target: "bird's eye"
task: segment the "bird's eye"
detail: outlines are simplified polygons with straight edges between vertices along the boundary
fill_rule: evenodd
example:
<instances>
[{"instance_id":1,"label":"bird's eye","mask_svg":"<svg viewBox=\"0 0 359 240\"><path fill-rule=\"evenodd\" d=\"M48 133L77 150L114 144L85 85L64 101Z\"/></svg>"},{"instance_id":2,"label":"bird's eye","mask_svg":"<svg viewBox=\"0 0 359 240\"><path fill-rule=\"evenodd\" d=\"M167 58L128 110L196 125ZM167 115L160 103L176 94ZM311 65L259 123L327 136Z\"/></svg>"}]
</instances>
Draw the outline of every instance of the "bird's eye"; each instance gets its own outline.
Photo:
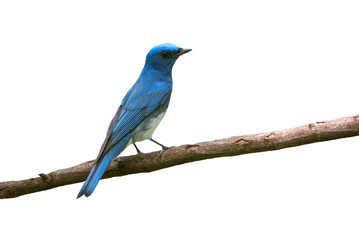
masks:
<instances>
[{"instance_id":1,"label":"bird's eye","mask_svg":"<svg viewBox=\"0 0 359 240\"><path fill-rule=\"evenodd\" d=\"M166 58L169 56L169 52L167 51L163 51L160 53L161 57Z\"/></svg>"}]
</instances>

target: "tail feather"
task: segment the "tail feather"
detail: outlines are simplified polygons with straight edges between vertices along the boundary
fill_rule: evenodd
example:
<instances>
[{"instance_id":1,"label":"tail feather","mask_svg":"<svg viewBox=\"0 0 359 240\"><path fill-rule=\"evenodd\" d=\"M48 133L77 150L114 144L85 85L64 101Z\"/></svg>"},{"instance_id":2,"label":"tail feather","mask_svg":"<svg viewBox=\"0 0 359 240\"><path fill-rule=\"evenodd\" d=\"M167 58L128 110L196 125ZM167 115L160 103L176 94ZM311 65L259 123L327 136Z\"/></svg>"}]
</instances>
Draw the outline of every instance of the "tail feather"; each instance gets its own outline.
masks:
<instances>
[{"instance_id":1,"label":"tail feather","mask_svg":"<svg viewBox=\"0 0 359 240\"><path fill-rule=\"evenodd\" d=\"M77 197L78 198L84 195L87 197L91 195L109 165L112 161L114 159L107 157L109 156L105 156L104 158L99 161L96 162L91 171L80 191Z\"/></svg>"},{"instance_id":2,"label":"tail feather","mask_svg":"<svg viewBox=\"0 0 359 240\"><path fill-rule=\"evenodd\" d=\"M114 159L130 144L131 135L127 135L126 137L122 139L123 140L119 142L106 153L106 155L96 161L90 173L80 191L78 194L77 198L80 198L83 194L87 197L91 195L95 189L98 183L105 172L107 168Z\"/></svg>"}]
</instances>

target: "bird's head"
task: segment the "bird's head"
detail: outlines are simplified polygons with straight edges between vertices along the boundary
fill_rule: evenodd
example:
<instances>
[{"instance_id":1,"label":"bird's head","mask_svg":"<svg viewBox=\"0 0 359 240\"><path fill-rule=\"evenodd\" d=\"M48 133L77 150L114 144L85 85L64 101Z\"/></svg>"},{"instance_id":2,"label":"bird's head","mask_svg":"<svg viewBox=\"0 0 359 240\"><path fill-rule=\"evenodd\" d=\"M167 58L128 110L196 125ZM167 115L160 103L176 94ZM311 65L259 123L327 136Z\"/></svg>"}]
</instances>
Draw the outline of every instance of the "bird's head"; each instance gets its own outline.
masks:
<instances>
[{"instance_id":1,"label":"bird's head","mask_svg":"<svg viewBox=\"0 0 359 240\"><path fill-rule=\"evenodd\" d=\"M151 67L157 70L167 72L171 72L173 66L178 57L192 50L190 49L184 49L170 43L166 43L155 46L149 52L146 57L146 65Z\"/></svg>"}]
</instances>

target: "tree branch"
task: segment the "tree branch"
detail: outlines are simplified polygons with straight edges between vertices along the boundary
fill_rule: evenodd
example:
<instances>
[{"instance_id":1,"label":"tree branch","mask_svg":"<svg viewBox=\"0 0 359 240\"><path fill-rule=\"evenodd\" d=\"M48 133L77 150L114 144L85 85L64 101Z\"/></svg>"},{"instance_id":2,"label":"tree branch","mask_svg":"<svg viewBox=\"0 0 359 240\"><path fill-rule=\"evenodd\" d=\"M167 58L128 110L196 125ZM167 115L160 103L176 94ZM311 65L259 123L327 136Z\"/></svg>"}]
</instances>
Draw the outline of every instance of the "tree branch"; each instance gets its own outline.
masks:
<instances>
[{"instance_id":1,"label":"tree branch","mask_svg":"<svg viewBox=\"0 0 359 240\"><path fill-rule=\"evenodd\" d=\"M243 154L275 150L323 141L355 136L359 135L359 115L356 116L318 122L294 128L289 129L257 134L238 136L217 140L188 145L184 145L166 150L159 159L159 152L155 152L134 156L119 157L111 163L103 177L106 178L144 172L150 172L177 165L195 161L227 156L234 156ZM84 181L92 168L94 161L88 161L73 167L68 168L55 171L48 174L40 173L39 177L17 181L0 182L0 198L12 198L27 194L50 189L61 186L80 182Z\"/></svg>"}]
</instances>

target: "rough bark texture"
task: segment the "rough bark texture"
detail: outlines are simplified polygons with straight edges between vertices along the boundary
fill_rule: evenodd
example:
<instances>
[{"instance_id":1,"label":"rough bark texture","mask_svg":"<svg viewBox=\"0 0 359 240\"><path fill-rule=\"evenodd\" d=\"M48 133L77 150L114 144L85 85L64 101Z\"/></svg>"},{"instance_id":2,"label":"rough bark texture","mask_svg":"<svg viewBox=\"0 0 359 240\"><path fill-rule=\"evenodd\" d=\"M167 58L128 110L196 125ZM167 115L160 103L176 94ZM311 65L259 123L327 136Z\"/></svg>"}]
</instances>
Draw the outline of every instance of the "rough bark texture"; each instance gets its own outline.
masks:
<instances>
[{"instance_id":1,"label":"rough bark texture","mask_svg":"<svg viewBox=\"0 0 359 240\"><path fill-rule=\"evenodd\" d=\"M144 172L149 172L177 165L205 159L259 152L275 150L323 141L355 136L359 135L359 115L356 116L318 122L294 128L289 129L257 134L238 136L217 140L188 145L184 145L166 150L159 159L159 152L155 152L133 156L120 157L111 163L103 177L106 178ZM0 182L0 198L12 198L27 194L50 189L61 186L80 182L84 181L92 168L94 161L88 161L73 167L68 168L55 171L48 174L40 173L39 177L18 181Z\"/></svg>"}]
</instances>

